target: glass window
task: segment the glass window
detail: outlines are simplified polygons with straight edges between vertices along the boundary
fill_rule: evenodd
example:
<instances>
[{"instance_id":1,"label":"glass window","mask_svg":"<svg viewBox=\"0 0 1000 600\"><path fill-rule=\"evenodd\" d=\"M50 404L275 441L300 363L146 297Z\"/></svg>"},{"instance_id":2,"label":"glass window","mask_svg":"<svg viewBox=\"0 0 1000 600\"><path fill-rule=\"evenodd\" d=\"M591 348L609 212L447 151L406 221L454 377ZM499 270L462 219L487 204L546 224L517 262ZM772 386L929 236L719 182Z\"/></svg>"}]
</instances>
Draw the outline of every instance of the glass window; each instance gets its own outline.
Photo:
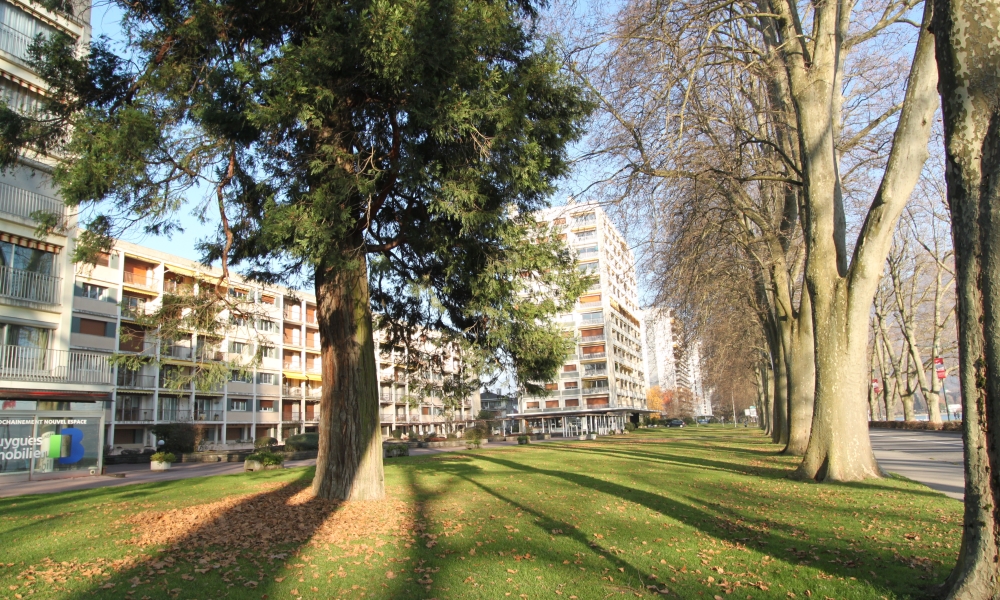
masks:
<instances>
[{"instance_id":1,"label":"glass window","mask_svg":"<svg viewBox=\"0 0 1000 600\"><path fill-rule=\"evenodd\" d=\"M20 325L8 324L0 324L1 327L6 329L4 339L6 345L46 349L48 348L49 334L48 329Z\"/></svg>"},{"instance_id":2,"label":"glass window","mask_svg":"<svg viewBox=\"0 0 1000 600\"><path fill-rule=\"evenodd\" d=\"M231 411L240 412L244 412L248 410L248 401L244 399L232 399L230 409Z\"/></svg>"},{"instance_id":3,"label":"glass window","mask_svg":"<svg viewBox=\"0 0 1000 600\"><path fill-rule=\"evenodd\" d=\"M261 356L263 358L278 358L277 348L274 346L265 346L260 346Z\"/></svg>"},{"instance_id":4,"label":"glass window","mask_svg":"<svg viewBox=\"0 0 1000 600\"><path fill-rule=\"evenodd\" d=\"M44 275L53 275L55 261L53 253L37 249L29 248L13 244L9 242L0 242L0 265Z\"/></svg>"},{"instance_id":5,"label":"glass window","mask_svg":"<svg viewBox=\"0 0 1000 600\"><path fill-rule=\"evenodd\" d=\"M264 385L276 385L276 375L273 373L258 373L258 383Z\"/></svg>"}]
</instances>

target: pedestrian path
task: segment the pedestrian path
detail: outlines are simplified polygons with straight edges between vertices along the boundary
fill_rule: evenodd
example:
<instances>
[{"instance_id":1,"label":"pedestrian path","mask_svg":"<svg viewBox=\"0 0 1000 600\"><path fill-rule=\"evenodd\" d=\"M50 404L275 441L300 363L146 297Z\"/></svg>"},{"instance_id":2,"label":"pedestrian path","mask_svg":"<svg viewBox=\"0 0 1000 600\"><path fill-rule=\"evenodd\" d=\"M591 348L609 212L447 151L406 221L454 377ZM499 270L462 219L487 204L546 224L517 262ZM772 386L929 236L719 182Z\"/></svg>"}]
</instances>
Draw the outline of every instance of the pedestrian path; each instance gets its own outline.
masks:
<instances>
[{"instance_id":1,"label":"pedestrian path","mask_svg":"<svg viewBox=\"0 0 1000 600\"><path fill-rule=\"evenodd\" d=\"M87 475L71 478L54 479L39 481L5 482L0 483L0 498L71 491L145 483L168 481L199 477L234 474L243 472L243 462L217 462L213 463L174 463L168 471L151 471L148 464L110 465L106 468L106 475L94 476ZM420 456L446 452L465 451L466 447L454 447L450 448L411 448L410 456ZM316 459L286 461L285 467L315 466ZM484 443L483 448L513 446L518 445L516 441ZM532 441L533 444L540 443L562 441L566 438L554 438L556 439Z\"/></svg>"}]
</instances>

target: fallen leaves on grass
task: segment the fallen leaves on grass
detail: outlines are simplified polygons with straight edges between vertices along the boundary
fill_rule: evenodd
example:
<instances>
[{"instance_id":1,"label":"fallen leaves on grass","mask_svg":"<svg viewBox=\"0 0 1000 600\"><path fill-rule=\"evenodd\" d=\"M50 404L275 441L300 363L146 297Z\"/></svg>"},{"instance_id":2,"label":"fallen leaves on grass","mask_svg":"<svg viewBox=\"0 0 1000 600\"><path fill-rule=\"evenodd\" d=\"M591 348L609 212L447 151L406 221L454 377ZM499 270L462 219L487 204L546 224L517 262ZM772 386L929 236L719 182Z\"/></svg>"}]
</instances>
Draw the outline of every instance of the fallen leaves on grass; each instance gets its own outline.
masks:
<instances>
[{"instance_id":1,"label":"fallen leaves on grass","mask_svg":"<svg viewBox=\"0 0 1000 600\"><path fill-rule=\"evenodd\" d=\"M267 548L274 544L302 543L306 542L342 544L347 541L383 535L407 536L413 528L413 510L404 503L393 499L371 502L334 502L316 498L308 488L288 486L276 490L230 497L215 502L166 511L146 511L126 517L126 522L133 526L134 537L128 542L140 547L175 545L182 541L185 547Z\"/></svg>"}]
</instances>

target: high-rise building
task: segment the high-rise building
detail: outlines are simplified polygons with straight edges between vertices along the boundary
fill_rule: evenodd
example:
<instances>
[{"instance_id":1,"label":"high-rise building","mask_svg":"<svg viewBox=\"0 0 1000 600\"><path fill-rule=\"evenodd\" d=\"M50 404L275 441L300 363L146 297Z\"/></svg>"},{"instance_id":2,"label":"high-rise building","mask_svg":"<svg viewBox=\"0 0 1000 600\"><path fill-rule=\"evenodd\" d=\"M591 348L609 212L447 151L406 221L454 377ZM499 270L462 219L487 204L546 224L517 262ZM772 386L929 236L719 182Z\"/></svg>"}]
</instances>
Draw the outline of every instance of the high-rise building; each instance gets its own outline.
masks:
<instances>
[{"instance_id":1,"label":"high-rise building","mask_svg":"<svg viewBox=\"0 0 1000 600\"><path fill-rule=\"evenodd\" d=\"M645 361L649 387L658 387L665 391L675 389L677 385L677 375L674 349L675 341L673 333L673 317L668 309L653 308L647 310L644 318L645 332Z\"/></svg>"},{"instance_id":2,"label":"high-rise building","mask_svg":"<svg viewBox=\"0 0 1000 600\"><path fill-rule=\"evenodd\" d=\"M694 340L675 345L676 369L676 379L678 392L687 396L695 416L712 416L712 411L710 399L704 388L702 376L700 351L702 346L699 341Z\"/></svg>"},{"instance_id":3,"label":"high-rise building","mask_svg":"<svg viewBox=\"0 0 1000 600\"><path fill-rule=\"evenodd\" d=\"M15 166L0 174L0 403L0 416L12 416L0 419L0 437L51 441L47 447L36 444L0 453L0 473L33 471L42 475L97 467L100 453L99 433L102 413L111 396L112 372L105 355L86 348L72 347L74 286L71 256L76 216L62 203L50 177L55 162L51 156L28 150ZM29 48L38 36L49 37L59 31L76 39L82 51L91 38L89 2L66 2L62 9L46 8L56 4L24 0L0 0L0 98L8 108L25 115L39 113L48 86L30 66ZM48 235L36 236L38 213L54 216L55 227ZM72 412L72 422L63 416Z\"/></svg>"},{"instance_id":4,"label":"high-rise building","mask_svg":"<svg viewBox=\"0 0 1000 600\"><path fill-rule=\"evenodd\" d=\"M525 396L520 399L522 414L530 431L574 435L621 430L631 415L646 412L646 380L643 361L642 324L638 317L637 285L634 256L623 238L598 204L571 204L539 212L535 219L550 228L576 252L579 270L585 274L596 276L598 281L578 299L573 311L557 316L566 336L575 340L575 351L566 360L556 380L542 383L549 394L543 396Z\"/></svg>"}]
</instances>

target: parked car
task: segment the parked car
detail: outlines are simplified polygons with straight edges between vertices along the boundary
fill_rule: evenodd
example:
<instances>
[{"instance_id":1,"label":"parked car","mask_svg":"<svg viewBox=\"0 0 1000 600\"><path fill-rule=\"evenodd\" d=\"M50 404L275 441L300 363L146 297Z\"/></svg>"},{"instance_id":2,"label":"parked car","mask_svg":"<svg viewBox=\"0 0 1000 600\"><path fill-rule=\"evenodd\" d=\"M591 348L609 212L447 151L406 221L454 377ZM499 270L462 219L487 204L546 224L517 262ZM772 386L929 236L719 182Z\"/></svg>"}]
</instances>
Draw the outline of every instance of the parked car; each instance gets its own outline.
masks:
<instances>
[{"instance_id":1,"label":"parked car","mask_svg":"<svg viewBox=\"0 0 1000 600\"><path fill-rule=\"evenodd\" d=\"M683 420L679 419L673 419L667 422L667 427L678 427L682 428L686 426Z\"/></svg>"}]
</instances>

